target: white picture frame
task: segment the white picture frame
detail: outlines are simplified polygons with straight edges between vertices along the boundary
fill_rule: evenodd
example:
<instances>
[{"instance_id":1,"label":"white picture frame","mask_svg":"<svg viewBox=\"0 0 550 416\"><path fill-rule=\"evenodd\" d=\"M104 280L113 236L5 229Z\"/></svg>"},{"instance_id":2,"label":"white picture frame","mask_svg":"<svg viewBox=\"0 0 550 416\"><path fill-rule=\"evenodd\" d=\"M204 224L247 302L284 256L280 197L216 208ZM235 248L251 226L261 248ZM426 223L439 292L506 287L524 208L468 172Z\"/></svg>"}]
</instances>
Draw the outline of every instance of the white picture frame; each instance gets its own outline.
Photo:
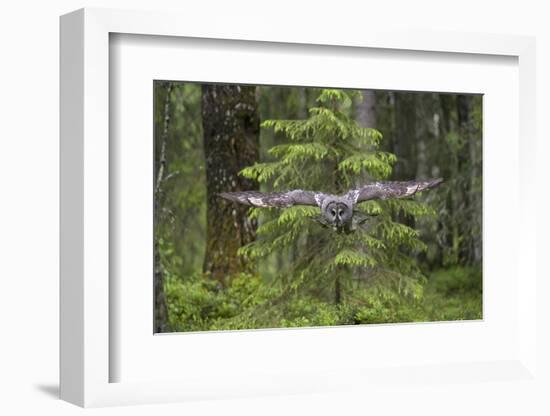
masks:
<instances>
[{"instance_id":1,"label":"white picture frame","mask_svg":"<svg viewBox=\"0 0 550 416\"><path fill-rule=\"evenodd\" d=\"M533 215L535 202L531 178L535 175L535 43L533 38L502 35L387 31L371 28L351 28L328 35L322 30L301 33L297 30L280 31L278 25L267 24L247 30L245 34L235 34L231 24L222 20L211 26L187 20L185 26L181 25L182 18L176 14L98 9L83 9L61 17L61 329L60 350L61 372L61 398L83 407L191 400L196 398L241 397L270 394L323 392L365 387L383 389L383 385L397 386L411 382L411 374L428 389L435 389L434 382L457 381L478 384L487 378L525 385L525 380L537 384L536 337L536 298L535 241L536 219ZM519 111L518 202L516 209L520 222L515 250L522 273L517 294L517 349L498 361L419 363L413 368L361 368L335 368L323 372L324 376L315 371L295 373L284 371L264 377L242 377L235 383L235 374L221 372L215 380L196 376L179 381L112 382L110 368L118 358L110 346L110 312L113 308L109 280L110 271L109 230L111 223L109 199L111 160L109 156L109 36L114 33L255 42L278 42L284 50L284 44L318 45L391 50L426 51L442 54L502 55L517 58L519 71ZM343 336L336 331L331 336Z\"/></svg>"}]
</instances>

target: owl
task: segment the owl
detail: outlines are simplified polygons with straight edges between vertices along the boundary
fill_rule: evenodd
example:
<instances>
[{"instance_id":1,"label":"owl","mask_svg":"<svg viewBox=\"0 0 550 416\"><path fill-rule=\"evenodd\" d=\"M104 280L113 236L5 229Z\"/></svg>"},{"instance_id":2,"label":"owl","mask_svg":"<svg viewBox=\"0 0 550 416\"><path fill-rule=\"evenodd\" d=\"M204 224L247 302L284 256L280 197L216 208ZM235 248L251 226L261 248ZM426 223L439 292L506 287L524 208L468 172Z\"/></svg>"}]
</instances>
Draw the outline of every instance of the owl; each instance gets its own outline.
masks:
<instances>
[{"instance_id":1,"label":"owl","mask_svg":"<svg viewBox=\"0 0 550 416\"><path fill-rule=\"evenodd\" d=\"M265 207L286 208L297 205L316 206L320 207L320 214L316 219L319 223L336 231L352 232L356 230L359 225L366 221L368 217L356 209L357 204L366 201L376 199L384 200L410 197L418 192L433 188L442 183L443 179L440 178L422 181L382 181L370 183L357 189L353 189L342 195L335 195L319 192L298 189L284 192L267 192L249 191L221 193L218 195L233 202L256 207Z\"/></svg>"}]
</instances>

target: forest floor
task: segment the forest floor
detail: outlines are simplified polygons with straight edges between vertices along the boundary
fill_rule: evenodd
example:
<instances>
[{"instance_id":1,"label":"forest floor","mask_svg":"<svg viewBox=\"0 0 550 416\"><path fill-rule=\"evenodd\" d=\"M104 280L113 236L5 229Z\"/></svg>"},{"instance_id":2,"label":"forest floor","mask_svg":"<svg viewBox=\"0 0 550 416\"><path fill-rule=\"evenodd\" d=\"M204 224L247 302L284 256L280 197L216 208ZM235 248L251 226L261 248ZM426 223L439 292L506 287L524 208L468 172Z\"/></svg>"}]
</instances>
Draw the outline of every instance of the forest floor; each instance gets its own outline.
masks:
<instances>
[{"instance_id":1,"label":"forest floor","mask_svg":"<svg viewBox=\"0 0 550 416\"><path fill-rule=\"evenodd\" d=\"M424 294L421 304L426 316L427 321L471 320L478 319L482 319L482 275L480 270L463 268L456 268L452 269L444 269L434 272L429 276L428 281L424 289Z\"/></svg>"},{"instance_id":2,"label":"forest floor","mask_svg":"<svg viewBox=\"0 0 550 416\"><path fill-rule=\"evenodd\" d=\"M408 297L395 294L391 296L373 293L366 290L358 291L359 301L348 300L337 305L331 302L323 301L307 295L291 297L283 303L272 300L280 299L259 276L245 275L235 279L229 287L219 291L212 280L199 275L192 277L185 281L175 278L169 279L166 286L169 316L169 325L172 332L248 329L287 327L306 327L363 324L475 320L482 319L482 278L480 269L455 267L448 269L443 269L429 273L423 287L422 295L418 297Z\"/></svg>"}]
</instances>

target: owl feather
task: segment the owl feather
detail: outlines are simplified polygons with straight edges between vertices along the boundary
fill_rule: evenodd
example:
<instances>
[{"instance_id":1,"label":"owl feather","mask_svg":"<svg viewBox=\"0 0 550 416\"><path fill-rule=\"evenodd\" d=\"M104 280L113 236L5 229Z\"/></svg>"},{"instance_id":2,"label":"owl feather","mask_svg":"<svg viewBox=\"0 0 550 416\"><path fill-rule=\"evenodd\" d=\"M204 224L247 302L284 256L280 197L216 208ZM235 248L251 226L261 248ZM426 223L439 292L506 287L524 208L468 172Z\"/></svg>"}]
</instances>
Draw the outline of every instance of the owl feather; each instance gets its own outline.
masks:
<instances>
[{"instance_id":1,"label":"owl feather","mask_svg":"<svg viewBox=\"0 0 550 416\"><path fill-rule=\"evenodd\" d=\"M375 199L397 199L410 197L417 193L437 186L442 183L442 178L420 181L383 181L373 182L358 188L350 190L342 195L335 195L319 192L302 190L298 189L285 192L268 192L250 191L230 192L220 193L219 196L234 202L250 206L266 208L270 207L281 208L286 208L297 205L318 206L324 219L322 223L326 225L331 225L336 230L344 228L354 230L354 226L358 221L354 221L355 206L362 202Z\"/></svg>"}]
</instances>

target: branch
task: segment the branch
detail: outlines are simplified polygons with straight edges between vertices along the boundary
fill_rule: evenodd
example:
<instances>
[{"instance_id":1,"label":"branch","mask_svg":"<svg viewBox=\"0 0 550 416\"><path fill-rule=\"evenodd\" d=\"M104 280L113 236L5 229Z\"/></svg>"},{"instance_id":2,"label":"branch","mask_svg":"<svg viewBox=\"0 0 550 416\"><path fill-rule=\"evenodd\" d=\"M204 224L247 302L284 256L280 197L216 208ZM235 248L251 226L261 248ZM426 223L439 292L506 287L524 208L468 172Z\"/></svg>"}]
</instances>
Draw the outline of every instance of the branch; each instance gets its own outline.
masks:
<instances>
[{"instance_id":1,"label":"branch","mask_svg":"<svg viewBox=\"0 0 550 416\"><path fill-rule=\"evenodd\" d=\"M172 172L165 176L162 180L163 181L167 181L173 177L177 176L181 172L177 171L173 171L175 172Z\"/></svg>"},{"instance_id":2,"label":"branch","mask_svg":"<svg viewBox=\"0 0 550 416\"><path fill-rule=\"evenodd\" d=\"M161 184L163 180L165 167L166 167L166 144L167 140L170 121L170 99L172 87L172 83L168 81L166 88L166 93L164 103L164 116L163 129L161 137L161 148L159 162L159 169L157 175L155 190L157 197L160 192Z\"/></svg>"}]
</instances>

